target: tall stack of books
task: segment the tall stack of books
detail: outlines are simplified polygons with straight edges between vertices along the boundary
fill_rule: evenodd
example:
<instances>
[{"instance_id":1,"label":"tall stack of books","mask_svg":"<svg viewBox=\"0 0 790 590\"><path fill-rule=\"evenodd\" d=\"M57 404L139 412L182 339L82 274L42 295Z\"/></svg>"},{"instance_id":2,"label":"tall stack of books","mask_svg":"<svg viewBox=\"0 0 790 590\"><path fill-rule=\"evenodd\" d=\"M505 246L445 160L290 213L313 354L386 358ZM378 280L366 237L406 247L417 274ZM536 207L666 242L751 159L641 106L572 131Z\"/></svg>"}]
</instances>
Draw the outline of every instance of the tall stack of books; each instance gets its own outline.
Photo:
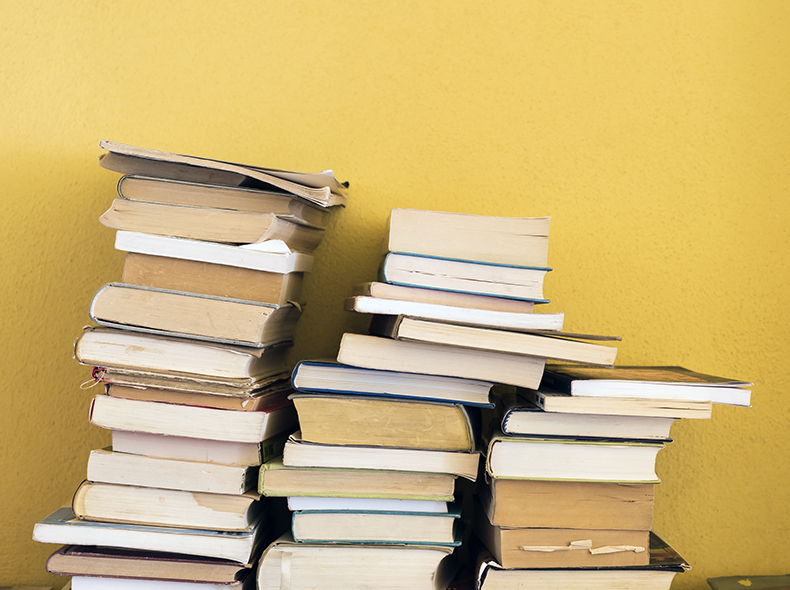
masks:
<instances>
[{"instance_id":1,"label":"tall stack of books","mask_svg":"<svg viewBox=\"0 0 790 590\"><path fill-rule=\"evenodd\" d=\"M539 390L502 389L489 429L484 482L479 488L480 501L473 528L487 550L480 554L477 574L485 590L517 585L540 584L542 588L575 589L623 584L631 588L668 589L674 575L688 567L682 558L652 532L654 487L659 481L655 471L655 457L668 441L671 424L678 418L711 418L711 402L748 406L751 384L696 373L677 367L601 367L549 364Z\"/></svg>"},{"instance_id":2,"label":"tall stack of books","mask_svg":"<svg viewBox=\"0 0 790 590\"><path fill-rule=\"evenodd\" d=\"M267 496L287 495L293 514L291 533L277 541L264 554L259 571L259 589L272 590L284 588L279 574L288 555L290 587L361 588L375 584L395 588L443 588L457 565L450 554L459 541L459 507L443 503L455 499L452 478L459 476L475 481L479 467L480 407L490 407L489 391L495 382L537 388L547 358L610 365L617 351L614 347L583 341L588 337L561 334L563 314L532 314L534 303L544 302L541 285L547 271L548 218L514 219L397 209L391 213L380 282L361 285L345 305L351 311L373 314L369 335L344 334L337 361L303 361L296 366L292 381L301 431L286 443L283 459L266 464L261 471L260 491ZM445 489L434 489L419 480L444 481ZM416 557L419 551L434 553L433 561ZM421 505L415 500L433 500L434 505Z\"/></svg>"},{"instance_id":3,"label":"tall stack of books","mask_svg":"<svg viewBox=\"0 0 790 590\"><path fill-rule=\"evenodd\" d=\"M90 410L90 423L112 430L112 448L92 451L88 462L87 479L75 493L71 508L61 509L35 526L34 540L64 544L48 561L49 572L72 576L72 588L159 588L166 581L197 589L255 587L253 571L262 548L282 531L276 503L262 501L256 489L259 464L280 453L286 437L296 425L286 356L301 312L300 291L303 274L312 268L312 250L321 242L324 209L345 202L344 189L329 172L308 174L259 168L102 142L104 167L124 174L118 185L119 196L100 221L117 232L115 247L127 253L121 282L104 285L90 303L90 318L98 325L83 332L75 345L75 357L92 368L95 381L106 384L106 392L95 396Z\"/></svg>"}]
</instances>

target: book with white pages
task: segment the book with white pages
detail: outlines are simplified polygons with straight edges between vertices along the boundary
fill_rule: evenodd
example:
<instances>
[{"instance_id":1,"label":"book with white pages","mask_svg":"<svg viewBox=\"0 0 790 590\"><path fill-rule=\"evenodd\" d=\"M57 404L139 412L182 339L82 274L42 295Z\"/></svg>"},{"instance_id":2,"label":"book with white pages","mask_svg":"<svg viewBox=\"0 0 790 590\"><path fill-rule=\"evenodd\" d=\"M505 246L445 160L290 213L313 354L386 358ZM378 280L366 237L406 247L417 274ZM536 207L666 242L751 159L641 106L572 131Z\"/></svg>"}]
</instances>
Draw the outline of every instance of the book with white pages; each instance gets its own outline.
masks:
<instances>
[{"instance_id":1,"label":"book with white pages","mask_svg":"<svg viewBox=\"0 0 790 590\"><path fill-rule=\"evenodd\" d=\"M175 237L120 230L116 232L115 249L121 251L232 266L254 270L276 273L311 272L314 258L309 254L298 252L291 252L269 242L240 246Z\"/></svg>"},{"instance_id":2,"label":"book with white pages","mask_svg":"<svg viewBox=\"0 0 790 590\"><path fill-rule=\"evenodd\" d=\"M528 330L533 331L537 330L558 331L563 328L564 313L519 313L469 308L410 301L361 296L346 298L345 309L359 313L404 316L475 326L506 329L515 331Z\"/></svg>"},{"instance_id":3,"label":"book with white pages","mask_svg":"<svg viewBox=\"0 0 790 590\"><path fill-rule=\"evenodd\" d=\"M398 499L343 497L309 497L289 496L288 501L288 509L294 511L340 511L363 512L407 512L444 513L448 511L448 503L440 501Z\"/></svg>"},{"instance_id":4,"label":"book with white pages","mask_svg":"<svg viewBox=\"0 0 790 590\"><path fill-rule=\"evenodd\" d=\"M244 581L236 581L229 584L173 581L169 581L154 579L142 579L110 577L76 576L71 577L71 590L254 590L256 584L254 572L250 572Z\"/></svg>"}]
</instances>

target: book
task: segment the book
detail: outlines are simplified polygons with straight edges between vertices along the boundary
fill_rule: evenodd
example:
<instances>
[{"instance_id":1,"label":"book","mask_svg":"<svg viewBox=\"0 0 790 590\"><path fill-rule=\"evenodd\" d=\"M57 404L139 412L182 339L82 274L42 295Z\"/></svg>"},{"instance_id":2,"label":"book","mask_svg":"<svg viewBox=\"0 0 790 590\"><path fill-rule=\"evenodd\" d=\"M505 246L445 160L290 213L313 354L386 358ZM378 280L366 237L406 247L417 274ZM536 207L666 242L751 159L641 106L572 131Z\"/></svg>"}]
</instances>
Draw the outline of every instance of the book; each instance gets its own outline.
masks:
<instances>
[{"instance_id":1,"label":"book","mask_svg":"<svg viewBox=\"0 0 790 590\"><path fill-rule=\"evenodd\" d=\"M299 391L374 395L419 399L429 401L440 401L453 402L476 406L490 407L489 393L494 383L490 382L455 377L370 369L341 364L331 360L304 360L297 363L292 374L292 386Z\"/></svg>"},{"instance_id":2,"label":"book","mask_svg":"<svg viewBox=\"0 0 790 590\"><path fill-rule=\"evenodd\" d=\"M424 500L445 502L454 500L455 476L448 474L425 472L383 470L379 469L296 467L283 465L282 457L271 459L261 466L258 485L258 489L261 494L272 497L287 496L349 498Z\"/></svg>"},{"instance_id":3,"label":"book","mask_svg":"<svg viewBox=\"0 0 790 590\"><path fill-rule=\"evenodd\" d=\"M385 299L376 297L356 296L345 299L345 310L359 313L376 314L391 316L406 316L473 326L497 328L519 331L524 330L540 330L559 331L563 327L564 313L519 313L460 307L394 299Z\"/></svg>"},{"instance_id":4,"label":"book","mask_svg":"<svg viewBox=\"0 0 790 590\"><path fill-rule=\"evenodd\" d=\"M519 314L532 312L536 303L529 301L489 296L416 287L401 286L383 282L370 282L356 285L352 291L352 296L368 297L454 307Z\"/></svg>"},{"instance_id":5,"label":"book","mask_svg":"<svg viewBox=\"0 0 790 590\"><path fill-rule=\"evenodd\" d=\"M580 341L583 337L576 339L577 335L570 335L542 333L530 333L457 324L405 316L383 315L374 315L370 325L370 333L393 339L481 350L532 356L591 364L610 365L614 362L617 352L617 347Z\"/></svg>"},{"instance_id":6,"label":"book","mask_svg":"<svg viewBox=\"0 0 790 590\"><path fill-rule=\"evenodd\" d=\"M540 382L545 362L544 358L501 352L449 346L441 344L399 341L381 337L346 333L342 337L337 359L339 363L363 368L456 377L509 384L529 388L536 388Z\"/></svg>"},{"instance_id":7,"label":"book","mask_svg":"<svg viewBox=\"0 0 790 590\"><path fill-rule=\"evenodd\" d=\"M424 210L395 208L391 211L387 225L388 229L384 242L384 251L408 253L511 265L543 267L547 266L550 217L522 218L475 215Z\"/></svg>"},{"instance_id":8,"label":"book","mask_svg":"<svg viewBox=\"0 0 790 590\"><path fill-rule=\"evenodd\" d=\"M185 336L192 338L260 348L293 341L297 321L301 314L301 307L294 305L278 306L262 303L224 298L117 283L110 283L100 288L90 303L89 314L94 322L105 327L130 330L168 336Z\"/></svg>"},{"instance_id":9,"label":"book","mask_svg":"<svg viewBox=\"0 0 790 590\"><path fill-rule=\"evenodd\" d=\"M240 402L267 395L270 390L278 390L282 382L291 376L287 373L275 373L271 375L234 378L215 377L195 374L155 372L122 367L93 367L92 376L93 382L130 389L157 389L177 393L193 394L242 398ZM118 395L135 399L144 399L143 394L133 395Z\"/></svg>"},{"instance_id":10,"label":"book","mask_svg":"<svg viewBox=\"0 0 790 590\"><path fill-rule=\"evenodd\" d=\"M320 588L324 590L367 590L373 588L387 588L393 590L444 590L457 572L457 564L452 555L454 547L448 546L412 545L350 545L312 544L295 542L289 533L281 537L266 549L261 559L257 577L259 590L283 590L299 588ZM289 575L283 580L282 571L287 571Z\"/></svg>"},{"instance_id":11,"label":"book","mask_svg":"<svg viewBox=\"0 0 790 590\"><path fill-rule=\"evenodd\" d=\"M289 511L325 511L373 512L448 513L448 503L444 501L374 498L289 496L287 500Z\"/></svg>"},{"instance_id":12,"label":"book","mask_svg":"<svg viewBox=\"0 0 790 590\"><path fill-rule=\"evenodd\" d=\"M136 525L89 521L76 518L70 506L57 510L33 526L33 541L65 545L91 545L150 551L175 552L196 556L224 559L250 565L258 542L265 543L272 534L273 521L266 519L265 514L247 531L234 532Z\"/></svg>"},{"instance_id":13,"label":"book","mask_svg":"<svg viewBox=\"0 0 790 590\"><path fill-rule=\"evenodd\" d=\"M77 518L92 521L216 530L221 531L250 531L262 511L262 504L257 493L233 494L222 494L142 487L85 481L79 487L73 496L72 509Z\"/></svg>"},{"instance_id":14,"label":"book","mask_svg":"<svg viewBox=\"0 0 790 590\"><path fill-rule=\"evenodd\" d=\"M410 512L352 511L313 511L295 512L292 517L292 536L297 542L316 543L397 544L460 545L460 540L456 534L458 520L461 516L460 508L454 506L451 510L440 513Z\"/></svg>"},{"instance_id":15,"label":"book","mask_svg":"<svg viewBox=\"0 0 790 590\"><path fill-rule=\"evenodd\" d=\"M87 467L87 481L132 486L221 494L240 495L252 490L257 492L258 468L251 466L225 465L215 463L165 459L143 455L115 452L110 449L97 449L90 452Z\"/></svg>"},{"instance_id":16,"label":"book","mask_svg":"<svg viewBox=\"0 0 790 590\"><path fill-rule=\"evenodd\" d=\"M295 427L297 422L293 404L288 400L255 412L239 411L117 398L104 394L100 394L94 397L89 416L91 424L107 429L160 434L172 436L256 444Z\"/></svg>"},{"instance_id":17,"label":"book","mask_svg":"<svg viewBox=\"0 0 790 590\"><path fill-rule=\"evenodd\" d=\"M664 400L650 399L593 397L581 397L546 389L541 385L541 390L529 389L520 389L519 394L527 401L547 412L558 413L569 413L587 416L598 415L674 418L710 419L712 415L712 406L710 402L698 401Z\"/></svg>"},{"instance_id":18,"label":"book","mask_svg":"<svg viewBox=\"0 0 790 590\"><path fill-rule=\"evenodd\" d=\"M310 393L299 393L289 396L296 408L302 440L308 442L335 445L360 445L376 447L390 447L455 451L472 451L476 449L476 440L479 433L479 418L460 404L377 398L358 395Z\"/></svg>"},{"instance_id":19,"label":"book","mask_svg":"<svg viewBox=\"0 0 790 590\"><path fill-rule=\"evenodd\" d=\"M712 590L741 590L745 588L752 590L790 590L790 575L768 576L732 576L708 578L707 581Z\"/></svg>"},{"instance_id":20,"label":"book","mask_svg":"<svg viewBox=\"0 0 790 590\"><path fill-rule=\"evenodd\" d=\"M46 561L46 570L51 574L67 576L92 576L166 580L172 581L229 584L239 581L249 573L249 569L243 564L227 560L195 557L176 553L153 552L93 546L66 545L57 549Z\"/></svg>"},{"instance_id":21,"label":"book","mask_svg":"<svg viewBox=\"0 0 790 590\"><path fill-rule=\"evenodd\" d=\"M491 478L486 485L479 486L478 492L482 508L490 522L496 526L512 528L522 527L541 528L589 529L635 530L651 530L654 506L654 484L629 484L597 482L524 480Z\"/></svg>"},{"instance_id":22,"label":"book","mask_svg":"<svg viewBox=\"0 0 790 590\"><path fill-rule=\"evenodd\" d=\"M545 275L552 269L515 266L447 259L413 254L405 254L390 252L385 257L379 269L380 281L410 287L416 287L479 295L530 301L537 303L549 303L543 296L543 284Z\"/></svg>"},{"instance_id":23,"label":"book","mask_svg":"<svg viewBox=\"0 0 790 590\"><path fill-rule=\"evenodd\" d=\"M179 291L225 298L265 303L282 306L291 301L299 301L303 279L303 272L276 273L197 261L129 252L126 256L123 271L122 282L127 284L173 291Z\"/></svg>"},{"instance_id":24,"label":"book","mask_svg":"<svg viewBox=\"0 0 790 590\"><path fill-rule=\"evenodd\" d=\"M559 365L553 365L545 375L544 382L548 387L580 397L630 398L709 402L714 403L748 407L750 403L750 388L754 383L729 379L695 372L677 366L620 366L604 369L593 367L582 367Z\"/></svg>"},{"instance_id":25,"label":"book","mask_svg":"<svg viewBox=\"0 0 790 590\"><path fill-rule=\"evenodd\" d=\"M615 567L585 567L550 569L523 568L515 569L505 569L486 551L479 555L477 565L478 590L510 590L514 588L531 588L538 587L542 590L609 590L613 588L623 588L645 590L669 590L675 575L691 568L680 555L653 533L651 533L649 543L649 564L641 566Z\"/></svg>"},{"instance_id":26,"label":"book","mask_svg":"<svg viewBox=\"0 0 790 590\"><path fill-rule=\"evenodd\" d=\"M155 203L116 198L98 221L110 229L175 237L203 241L233 244L253 244L271 241L283 242L290 250L310 253L320 244L324 234L324 228L267 213L260 213L201 207L193 207Z\"/></svg>"},{"instance_id":27,"label":"book","mask_svg":"<svg viewBox=\"0 0 790 590\"><path fill-rule=\"evenodd\" d=\"M156 372L165 374L182 373L195 374L211 377L234 379L262 378L286 372L287 346L277 346L266 348L245 347L206 341L104 328L86 328L75 342L75 356L80 363L105 368L131 368L138 371Z\"/></svg>"},{"instance_id":28,"label":"book","mask_svg":"<svg viewBox=\"0 0 790 590\"><path fill-rule=\"evenodd\" d=\"M477 510L474 519L474 532L483 542L499 565L505 568L542 568L597 567L609 566L614 567L643 566L649 564L649 530L615 530L548 528L511 528L492 525L483 510Z\"/></svg>"},{"instance_id":29,"label":"book","mask_svg":"<svg viewBox=\"0 0 790 590\"><path fill-rule=\"evenodd\" d=\"M330 169L319 173L306 173L253 166L141 148L104 140L98 145L108 152L100 157L100 164L104 168L125 174L133 174L187 181L262 189L268 192L273 190L295 195L322 207L345 205L347 184L338 182Z\"/></svg>"},{"instance_id":30,"label":"book","mask_svg":"<svg viewBox=\"0 0 790 590\"><path fill-rule=\"evenodd\" d=\"M255 577L252 573L243 581L236 581L228 583L181 582L165 580L112 577L94 577L76 576L72 577L70 590L205 590L255 590Z\"/></svg>"},{"instance_id":31,"label":"book","mask_svg":"<svg viewBox=\"0 0 790 590\"><path fill-rule=\"evenodd\" d=\"M270 251L271 244L260 244L240 246L180 238L167 235L158 235L135 232L116 231L115 249L130 253L192 261L276 274L301 273L312 271L314 258L310 255L301 252L279 251Z\"/></svg>"},{"instance_id":32,"label":"book","mask_svg":"<svg viewBox=\"0 0 790 590\"><path fill-rule=\"evenodd\" d=\"M106 384L105 389L107 394L113 397L136 400L195 406L243 411L260 411L268 407L284 401L293 390L288 381L278 381L266 388L250 392L246 395L229 395L188 391L171 388L148 387L136 385L123 385L111 382Z\"/></svg>"},{"instance_id":33,"label":"book","mask_svg":"<svg viewBox=\"0 0 790 590\"><path fill-rule=\"evenodd\" d=\"M124 199L200 207L206 207L266 213L271 213L287 218L291 217L313 225L323 225L325 213L323 209L292 195L238 186L228 186L135 175L124 175L119 179L117 187L118 194Z\"/></svg>"},{"instance_id":34,"label":"book","mask_svg":"<svg viewBox=\"0 0 790 590\"><path fill-rule=\"evenodd\" d=\"M282 454L288 432L278 434L259 443L251 443L193 438L117 430L112 430L112 448L114 452L176 460L239 466L255 466Z\"/></svg>"},{"instance_id":35,"label":"book","mask_svg":"<svg viewBox=\"0 0 790 590\"><path fill-rule=\"evenodd\" d=\"M292 467L329 467L345 469L377 469L387 471L410 471L451 474L463 477L472 481L476 480L479 457L478 452L464 452L341 445L330 445L311 443L302 441L298 432L290 436L283 451L283 464Z\"/></svg>"},{"instance_id":36,"label":"book","mask_svg":"<svg viewBox=\"0 0 790 590\"><path fill-rule=\"evenodd\" d=\"M665 445L659 442L653 442L618 440L614 441L548 438L544 439L498 435L494 434L488 444L486 459L486 471L490 477L520 479L648 483L660 483L655 471L655 461L658 453Z\"/></svg>"},{"instance_id":37,"label":"book","mask_svg":"<svg viewBox=\"0 0 790 590\"><path fill-rule=\"evenodd\" d=\"M514 399L505 402L497 415L503 434L521 435L574 437L585 438L612 438L669 440L670 429L676 418L670 417L636 416L619 416L615 415L548 412L543 410L525 399Z\"/></svg>"}]
</instances>

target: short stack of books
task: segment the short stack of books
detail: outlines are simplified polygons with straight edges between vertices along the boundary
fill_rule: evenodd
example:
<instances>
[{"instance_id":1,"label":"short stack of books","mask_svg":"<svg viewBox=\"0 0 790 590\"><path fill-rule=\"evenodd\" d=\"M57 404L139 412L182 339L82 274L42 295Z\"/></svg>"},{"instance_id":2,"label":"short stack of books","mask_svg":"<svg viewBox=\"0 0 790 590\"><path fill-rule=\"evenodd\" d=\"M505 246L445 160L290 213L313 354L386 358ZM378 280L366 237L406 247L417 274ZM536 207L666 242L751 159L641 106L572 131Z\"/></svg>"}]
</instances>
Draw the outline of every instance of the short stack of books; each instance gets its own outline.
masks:
<instances>
[{"instance_id":1,"label":"short stack of books","mask_svg":"<svg viewBox=\"0 0 790 590\"><path fill-rule=\"evenodd\" d=\"M751 384L695 373L676 367L602 367L549 364L539 390L501 389L489 427L485 472L479 487L480 503L475 515L474 531L486 549L478 562L478 575L485 590L540 581L541 587L572 589L624 583L631 588L668 589L673 576L688 565L652 532L654 486L659 482L655 469L655 457L669 439L670 427L676 418L711 418L711 402L748 406Z\"/></svg>"},{"instance_id":2,"label":"short stack of books","mask_svg":"<svg viewBox=\"0 0 790 590\"><path fill-rule=\"evenodd\" d=\"M95 396L90 409L90 423L112 430L112 448L94 450L89 457L86 481L77 489L70 508L61 509L35 526L34 540L64 544L48 561L49 572L72 576L72 588L159 588L166 582L184 582L189 588L255 588L253 571L263 547L281 533L283 508L261 499L256 489L260 463L281 452L286 437L297 426L286 358L301 311L300 292L303 274L312 268L312 251L323 237L323 209L344 203L344 189L329 172L314 175L244 166L102 142L104 167L124 174L118 185L119 196L100 221L117 232L116 248L127 253L121 282L104 285L90 304L90 318L99 326L86 329L74 345L78 361L93 367L94 381L105 384L106 392Z\"/></svg>"}]
</instances>

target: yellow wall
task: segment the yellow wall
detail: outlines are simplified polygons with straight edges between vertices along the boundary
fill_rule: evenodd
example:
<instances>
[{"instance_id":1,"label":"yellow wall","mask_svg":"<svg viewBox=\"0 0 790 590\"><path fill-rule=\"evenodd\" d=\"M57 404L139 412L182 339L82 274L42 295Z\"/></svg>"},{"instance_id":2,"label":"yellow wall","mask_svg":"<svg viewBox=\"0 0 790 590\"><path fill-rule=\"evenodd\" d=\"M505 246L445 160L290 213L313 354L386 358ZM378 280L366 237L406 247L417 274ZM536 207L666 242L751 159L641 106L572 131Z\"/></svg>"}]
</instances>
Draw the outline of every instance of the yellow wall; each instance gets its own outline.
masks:
<instances>
[{"instance_id":1,"label":"yellow wall","mask_svg":"<svg viewBox=\"0 0 790 590\"><path fill-rule=\"evenodd\" d=\"M124 2L27 0L0 2L0 192L3 410L0 416L0 585L64 583L44 572L45 557L55 548L31 542L32 524L68 500L82 478L89 449L108 444L108 435L86 422L91 391L79 390L89 371L72 360L72 341L87 321L88 300L101 284L120 278L122 256L112 250L113 234L97 222L113 196L116 175L97 166L100 138L166 150L311 172L330 166L354 187L349 208L336 213L305 290L309 305L299 327L298 357L332 355L344 330L363 330L364 322L341 310L351 285L374 278L384 220L392 207L415 207L494 215L553 217L547 311L565 311L569 330L623 335L620 363L681 364L693 369L755 381L752 409L716 407L713 421L684 421L672 429L676 442L660 453L655 528L694 565L672 588L706 588L705 577L746 573L782 574L790 571L788 364L788 239L790 171L790 4L783 1L602 1L582 2L421 0L336 2Z\"/></svg>"}]
</instances>

